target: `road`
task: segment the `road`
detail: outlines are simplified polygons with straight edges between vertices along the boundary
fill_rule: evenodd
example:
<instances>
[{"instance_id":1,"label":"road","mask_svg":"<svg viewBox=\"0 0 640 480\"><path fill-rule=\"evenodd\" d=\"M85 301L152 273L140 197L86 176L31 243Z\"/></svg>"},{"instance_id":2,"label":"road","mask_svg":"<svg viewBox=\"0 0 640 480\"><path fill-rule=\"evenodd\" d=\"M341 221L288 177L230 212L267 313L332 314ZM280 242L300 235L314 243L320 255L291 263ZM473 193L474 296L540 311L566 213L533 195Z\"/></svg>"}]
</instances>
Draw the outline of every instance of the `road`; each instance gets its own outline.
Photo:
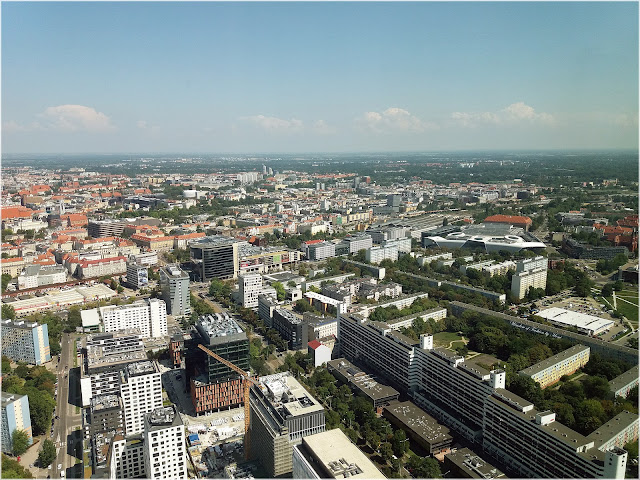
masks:
<instances>
[{"instance_id":1,"label":"road","mask_svg":"<svg viewBox=\"0 0 640 480\"><path fill-rule=\"evenodd\" d=\"M52 465L51 478L61 478L58 466L61 464L66 476L69 472L69 468L75 466L75 458L68 454L73 452L74 440L70 434L77 427L82 425L81 414L75 414L75 406L69 402L80 392L76 391L78 382L74 381L70 385L70 380L73 376L70 372L74 367L74 341L76 337L66 333L62 337L60 361L57 368L58 388L56 414L60 418L54 422L53 440L56 446L57 456Z\"/></svg>"}]
</instances>

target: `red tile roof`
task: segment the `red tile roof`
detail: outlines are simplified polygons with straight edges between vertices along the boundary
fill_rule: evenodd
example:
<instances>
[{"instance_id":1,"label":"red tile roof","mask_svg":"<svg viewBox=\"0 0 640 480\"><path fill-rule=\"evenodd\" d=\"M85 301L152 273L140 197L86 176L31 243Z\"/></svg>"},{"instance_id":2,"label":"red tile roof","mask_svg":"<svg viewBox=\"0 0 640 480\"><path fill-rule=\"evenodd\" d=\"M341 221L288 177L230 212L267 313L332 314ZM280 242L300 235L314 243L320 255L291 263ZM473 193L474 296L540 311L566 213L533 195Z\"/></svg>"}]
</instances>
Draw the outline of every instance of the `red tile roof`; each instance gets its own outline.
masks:
<instances>
[{"instance_id":1,"label":"red tile roof","mask_svg":"<svg viewBox=\"0 0 640 480\"><path fill-rule=\"evenodd\" d=\"M532 222L531 218L523 216L517 216L503 215L499 214L497 215L493 215L485 218L484 222L497 223L523 224L530 225Z\"/></svg>"},{"instance_id":2,"label":"red tile roof","mask_svg":"<svg viewBox=\"0 0 640 480\"><path fill-rule=\"evenodd\" d=\"M315 350L320 346L322 345L318 340L314 340L309 342L308 341L308 346Z\"/></svg>"}]
</instances>

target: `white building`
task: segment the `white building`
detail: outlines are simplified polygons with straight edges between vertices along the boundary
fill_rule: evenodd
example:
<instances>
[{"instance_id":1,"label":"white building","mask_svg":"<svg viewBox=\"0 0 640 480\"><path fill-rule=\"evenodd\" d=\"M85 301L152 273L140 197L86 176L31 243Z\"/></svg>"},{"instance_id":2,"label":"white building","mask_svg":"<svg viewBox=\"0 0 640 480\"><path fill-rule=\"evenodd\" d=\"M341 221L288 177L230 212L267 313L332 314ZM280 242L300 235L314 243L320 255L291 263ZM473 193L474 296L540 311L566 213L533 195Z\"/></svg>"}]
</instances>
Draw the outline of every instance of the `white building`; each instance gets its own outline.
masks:
<instances>
[{"instance_id":1,"label":"white building","mask_svg":"<svg viewBox=\"0 0 640 480\"><path fill-rule=\"evenodd\" d=\"M536 257L524 259L516 262L516 272L520 272L542 268L546 270L548 265L546 257L540 256L536 256Z\"/></svg>"},{"instance_id":2,"label":"white building","mask_svg":"<svg viewBox=\"0 0 640 480\"><path fill-rule=\"evenodd\" d=\"M365 258L368 263L378 264L384 260L388 259L394 262L398 260L398 247L394 245L388 245L384 246L374 246L366 249L365 254Z\"/></svg>"},{"instance_id":3,"label":"white building","mask_svg":"<svg viewBox=\"0 0 640 480\"><path fill-rule=\"evenodd\" d=\"M154 252L146 252L130 256L130 260L132 260L136 263L140 265L149 266L155 265L158 263L158 259L157 252L153 251Z\"/></svg>"},{"instance_id":4,"label":"white building","mask_svg":"<svg viewBox=\"0 0 640 480\"><path fill-rule=\"evenodd\" d=\"M238 277L239 291L240 297L242 301L242 306L246 308L254 308L258 307L258 297L262 292L263 285L262 276L259 274L245 274Z\"/></svg>"},{"instance_id":5,"label":"white building","mask_svg":"<svg viewBox=\"0 0 640 480\"><path fill-rule=\"evenodd\" d=\"M546 262L545 264L545 268L537 268L530 270L526 270L516 273L512 276L511 289L514 296L519 299L525 298L529 289L534 288L546 289L547 273Z\"/></svg>"},{"instance_id":6,"label":"white building","mask_svg":"<svg viewBox=\"0 0 640 480\"><path fill-rule=\"evenodd\" d=\"M25 269L18 277L17 282L20 290L54 284L62 283L66 282L67 278L66 274L67 272L63 265L58 265L44 266L38 265L28 265Z\"/></svg>"},{"instance_id":7,"label":"white building","mask_svg":"<svg viewBox=\"0 0 640 480\"><path fill-rule=\"evenodd\" d=\"M342 243L346 243L349 248L349 253L356 253L363 249L367 249L373 246L373 243L371 235L362 234L360 235L348 236L344 238Z\"/></svg>"},{"instance_id":8,"label":"white building","mask_svg":"<svg viewBox=\"0 0 640 480\"><path fill-rule=\"evenodd\" d=\"M304 242L302 247L306 257L310 260L316 261L335 256L335 243L319 240L312 240L314 241Z\"/></svg>"},{"instance_id":9,"label":"white building","mask_svg":"<svg viewBox=\"0 0 640 480\"><path fill-rule=\"evenodd\" d=\"M553 307L548 309L540 311L537 315L547 320L554 325L562 328L566 328L570 326L576 327L579 333L594 336L601 334L609 330L616 322L609 320L594 316L571 311L557 307Z\"/></svg>"},{"instance_id":10,"label":"white building","mask_svg":"<svg viewBox=\"0 0 640 480\"><path fill-rule=\"evenodd\" d=\"M21 321L2 320L1 329L2 355L7 357L16 362L23 362L34 365L41 365L51 360L48 332L48 325Z\"/></svg>"},{"instance_id":11,"label":"white building","mask_svg":"<svg viewBox=\"0 0 640 480\"><path fill-rule=\"evenodd\" d=\"M120 275L126 272L126 257L122 256L114 257L92 260L79 260L76 272L76 276L79 278L92 278L96 277Z\"/></svg>"},{"instance_id":12,"label":"white building","mask_svg":"<svg viewBox=\"0 0 640 480\"><path fill-rule=\"evenodd\" d=\"M150 299L146 300L142 300L126 305L115 305L103 307L99 309L104 326L104 332L114 332L132 328L138 328L142 334L143 338L156 337L162 337L167 335L167 318L166 305L163 300L155 299Z\"/></svg>"},{"instance_id":13,"label":"white building","mask_svg":"<svg viewBox=\"0 0 640 480\"><path fill-rule=\"evenodd\" d=\"M191 313L189 285L190 283L188 274L181 269L176 265L169 265L159 270L160 280L160 285L162 292L162 297L166 304L168 314L175 316L189 315Z\"/></svg>"},{"instance_id":14,"label":"white building","mask_svg":"<svg viewBox=\"0 0 640 480\"><path fill-rule=\"evenodd\" d=\"M314 363L314 367L320 366L324 363L330 362L332 351L328 347L317 340L313 340L308 343L308 352L312 359Z\"/></svg>"},{"instance_id":15,"label":"white building","mask_svg":"<svg viewBox=\"0 0 640 480\"><path fill-rule=\"evenodd\" d=\"M173 405L156 409L145 415L144 420L144 455L146 478L155 479L187 479L187 463L185 429L180 416Z\"/></svg>"},{"instance_id":16,"label":"white building","mask_svg":"<svg viewBox=\"0 0 640 480\"><path fill-rule=\"evenodd\" d=\"M157 362L142 361L127 365L120 373L120 392L123 406L125 422L125 430L127 435L144 431L144 415L163 406L162 393L161 375Z\"/></svg>"}]
</instances>

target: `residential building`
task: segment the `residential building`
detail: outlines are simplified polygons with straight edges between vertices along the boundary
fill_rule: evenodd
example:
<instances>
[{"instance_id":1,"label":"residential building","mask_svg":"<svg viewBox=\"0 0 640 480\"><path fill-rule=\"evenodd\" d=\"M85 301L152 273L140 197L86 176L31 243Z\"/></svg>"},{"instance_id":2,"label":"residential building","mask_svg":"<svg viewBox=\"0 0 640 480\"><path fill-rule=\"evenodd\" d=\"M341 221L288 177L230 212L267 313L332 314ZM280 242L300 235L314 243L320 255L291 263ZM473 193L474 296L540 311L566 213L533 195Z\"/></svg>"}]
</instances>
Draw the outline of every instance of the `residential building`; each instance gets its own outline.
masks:
<instances>
[{"instance_id":1,"label":"residential building","mask_svg":"<svg viewBox=\"0 0 640 480\"><path fill-rule=\"evenodd\" d=\"M259 378L259 385L250 387L250 402L249 455L251 459L258 459L266 470L268 477L275 477L292 473L292 458L293 446L301 443L304 437L325 431L325 411L316 399L311 396L288 371Z\"/></svg>"},{"instance_id":2,"label":"residential building","mask_svg":"<svg viewBox=\"0 0 640 480\"><path fill-rule=\"evenodd\" d=\"M521 260L516 261L516 272L529 271L539 269L547 269L548 263L547 257L539 256L535 256L537 257L528 258Z\"/></svg>"},{"instance_id":3,"label":"residential building","mask_svg":"<svg viewBox=\"0 0 640 480\"><path fill-rule=\"evenodd\" d=\"M258 297L262 291L263 283L261 274L245 274L238 277L239 295L242 302L242 306L246 308L254 308L258 307Z\"/></svg>"},{"instance_id":4,"label":"residential building","mask_svg":"<svg viewBox=\"0 0 640 480\"><path fill-rule=\"evenodd\" d=\"M331 242L319 240L311 240L313 241L303 242L302 249L305 254L306 258L313 261L317 261L336 256L335 249L335 244Z\"/></svg>"},{"instance_id":5,"label":"residential building","mask_svg":"<svg viewBox=\"0 0 640 480\"><path fill-rule=\"evenodd\" d=\"M125 431L127 435L142 432L144 428L144 415L162 406L162 392L161 375L157 361L142 361L129 364L120 371L120 393L123 405L125 424Z\"/></svg>"},{"instance_id":6,"label":"residential building","mask_svg":"<svg viewBox=\"0 0 640 480\"><path fill-rule=\"evenodd\" d=\"M525 216L521 216L501 215L502 214L490 216L485 218L484 223L494 223L511 225L517 227L522 228L527 232L532 224L531 218Z\"/></svg>"},{"instance_id":7,"label":"residential building","mask_svg":"<svg viewBox=\"0 0 640 480\"><path fill-rule=\"evenodd\" d=\"M102 394L92 397L85 424L85 438L93 438L99 434L116 435L114 434L124 435L124 417L122 401L118 394Z\"/></svg>"},{"instance_id":8,"label":"residential building","mask_svg":"<svg viewBox=\"0 0 640 480\"><path fill-rule=\"evenodd\" d=\"M348 438L340 429L336 428L309 436L305 436L300 444L293 447L292 472L294 479L315 479L328 478L341 479L345 478L364 479L381 479L386 478L376 467L374 463L356 446Z\"/></svg>"},{"instance_id":9,"label":"residential building","mask_svg":"<svg viewBox=\"0 0 640 480\"><path fill-rule=\"evenodd\" d=\"M190 301L190 294L189 287L190 283L188 274L176 265L167 265L159 270L161 293L162 291L162 299L166 302L167 314L174 316L182 316L191 314Z\"/></svg>"},{"instance_id":10,"label":"residential building","mask_svg":"<svg viewBox=\"0 0 640 480\"><path fill-rule=\"evenodd\" d=\"M239 267L239 259L238 252L239 242L232 238L220 236L209 236L190 244L191 259L198 277L202 281L209 281L214 278L224 279L237 278Z\"/></svg>"},{"instance_id":11,"label":"residential building","mask_svg":"<svg viewBox=\"0 0 640 480\"><path fill-rule=\"evenodd\" d=\"M614 447L623 448L627 444L638 440L639 426L639 421L638 414L627 411L623 411L588 435L588 438L593 440L597 449L601 451L606 451Z\"/></svg>"},{"instance_id":12,"label":"residential building","mask_svg":"<svg viewBox=\"0 0 640 480\"><path fill-rule=\"evenodd\" d=\"M79 260L75 274L79 279L92 278L96 278L104 276L115 276L123 274L127 272L126 257L122 256L91 260Z\"/></svg>"},{"instance_id":13,"label":"residential building","mask_svg":"<svg viewBox=\"0 0 640 480\"><path fill-rule=\"evenodd\" d=\"M639 369L637 364L635 366L608 382L611 391L615 397L620 397L627 398L631 390L639 385Z\"/></svg>"},{"instance_id":14,"label":"residential building","mask_svg":"<svg viewBox=\"0 0 640 480\"><path fill-rule=\"evenodd\" d=\"M546 289L547 275L547 270L546 266L543 268L537 268L514 273L512 277L511 288L512 294L519 299L524 299L531 288L542 289Z\"/></svg>"},{"instance_id":15,"label":"residential building","mask_svg":"<svg viewBox=\"0 0 640 480\"><path fill-rule=\"evenodd\" d=\"M328 347L317 340L313 340L308 343L308 353L312 359L314 367L317 367L331 360L331 351Z\"/></svg>"},{"instance_id":16,"label":"residential building","mask_svg":"<svg viewBox=\"0 0 640 480\"><path fill-rule=\"evenodd\" d=\"M272 328L272 320L275 309L278 307L278 302L273 296L264 294L258 294L258 313L259 317L265 324L268 328Z\"/></svg>"},{"instance_id":17,"label":"residential building","mask_svg":"<svg viewBox=\"0 0 640 480\"><path fill-rule=\"evenodd\" d=\"M398 250L397 246L393 245L386 245L384 246L373 246L365 250L365 258L367 262L375 264L379 264L382 260L388 259L393 262L397 261L398 257Z\"/></svg>"},{"instance_id":18,"label":"residential building","mask_svg":"<svg viewBox=\"0 0 640 480\"><path fill-rule=\"evenodd\" d=\"M205 315L199 318L192 333L192 339L187 343L186 366L187 382L192 402L197 414L219 410L223 408L237 407L244 404L243 390L244 380L234 371L207 354L197 346L201 344L248 373L250 369L249 360L249 341L246 334L234 319L225 313Z\"/></svg>"},{"instance_id":19,"label":"residential building","mask_svg":"<svg viewBox=\"0 0 640 480\"><path fill-rule=\"evenodd\" d=\"M60 265L43 266L38 264L26 266L23 272L19 275L17 280L18 284L18 289L22 290L31 288L35 288L48 285L64 283L67 279L67 272L64 266Z\"/></svg>"},{"instance_id":20,"label":"residential building","mask_svg":"<svg viewBox=\"0 0 640 480\"><path fill-rule=\"evenodd\" d=\"M542 389L557 382L562 376L571 374L588 363L590 355L590 347L582 345L575 345L567 349L519 372L521 375L529 377L538 383Z\"/></svg>"},{"instance_id":21,"label":"residential building","mask_svg":"<svg viewBox=\"0 0 640 480\"><path fill-rule=\"evenodd\" d=\"M453 478L458 478L493 479L506 478L503 472L499 470L468 448L460 448L449 453L444 456L444 462L441 468L452 473Z\"/></svg>"},{"instance_id":22,"label":"residential building","mask_svg":"<svg viewBox=\"0 0 640 480\"><path fill-rule=\"evenodd\" d=\"M108 452L103 458L108 462L109 467L107 473L110 479L115 479L146 478L146 464L144 454L145 443L142 434L130 436L115 435L110 442L105 442L104 445Z\"/></svg>"},{"instance_id":23,"label":"residential building","mask_svg":"<svg viewBox=\"0 0 640 480\"><path fill-rule=\"evenodd\" d=\"M127 262L127 284L130 288L137 289L142 288L148 286L148 267L146 266L131 262Z\"/></svg>"},{"instance_id":24,"label":"residential building","mask_svg":"<svg viewBox=\"0 0 640 480\"><path fill-rule=\"evenodd\" d=\"M167 318L166 305L164 300L150 298L150 299L137 301L131 304L121 305L112 305L98 308L104 325L104 332L115 332L135 328L140 330L143 338L156 337L162 337L167 335Z\"/></svg>"},{"instance_id":25,"label":"residential building","mask_svg":"<svg viewBox=\"0 0 640 480\"><path fill-rule=\"evenodd\" d=\"M10 393L1 392L1 398L0 403L2 408L1 429L1 441L2 451L6 453L11 453L13 448L12 441L13 432L17 430L23 431L27 434L30 446L33 442L33 440L28 396Z\"/></svg>"},{"instance_id":26,"label":"residential building","mask_svg":"<svg viewBox=\"0 0 640 480\"><path fill-rule=\"evenodd\" d=\"M33 322L2 320L1 323L2 355L6 356L16 362L23 362L34 365L41 365L51 360L48 332L48 328L47 324L40 324Z\"/></svg>"},{"instance_id":27,"label":"residential building","mask_svg":"<svg viewBox=\"0 0 640 480\"><path fill-rule=\"evenodd\" d=\"M373 243L371 235L363 234L358 235L350 235L344 238L341 243L347 245L349 254L357 253L361 250L371 248L373 245Z\"/></svg>"},{"instance_id":28,"label":"residential building","mask_svg":"<svg viewBox=\"0 0 640 480\"><path fill-rule=\"evenodd\" d=\"M143 447L146 478L153 479L187 479L187 466L188 460L186 450L186 438L184 425L174 405L164 407L160 407L151 411L144 416L144 447Z\"/></svg>"}]
</instances>

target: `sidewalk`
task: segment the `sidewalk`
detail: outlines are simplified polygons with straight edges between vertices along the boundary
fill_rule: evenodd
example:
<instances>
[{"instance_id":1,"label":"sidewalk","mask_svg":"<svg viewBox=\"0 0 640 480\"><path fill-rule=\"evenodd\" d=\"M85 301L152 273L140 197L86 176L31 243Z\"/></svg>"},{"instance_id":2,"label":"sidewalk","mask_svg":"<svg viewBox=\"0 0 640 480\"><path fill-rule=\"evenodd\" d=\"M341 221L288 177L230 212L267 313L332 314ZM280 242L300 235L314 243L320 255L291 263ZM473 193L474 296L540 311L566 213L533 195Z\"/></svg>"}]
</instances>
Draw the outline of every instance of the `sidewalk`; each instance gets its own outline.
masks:
<instances>
[{"instance_id":1,"label":"sidewalk","mask_svg":"<svg viewBox=\"0 0 640 480\"><path fill-rule=\"evenodd\" d=\"M21 457L19 463L25 468L30 471L35 478L46 478L50 474L50 470L45 468L43 469L35 467L30 467L30 465L36 463L40 449L41 449L42 443L46 436L40 436L34 438L34 444L30 446L28 450Z\"/></svg>"}]
</instances>

